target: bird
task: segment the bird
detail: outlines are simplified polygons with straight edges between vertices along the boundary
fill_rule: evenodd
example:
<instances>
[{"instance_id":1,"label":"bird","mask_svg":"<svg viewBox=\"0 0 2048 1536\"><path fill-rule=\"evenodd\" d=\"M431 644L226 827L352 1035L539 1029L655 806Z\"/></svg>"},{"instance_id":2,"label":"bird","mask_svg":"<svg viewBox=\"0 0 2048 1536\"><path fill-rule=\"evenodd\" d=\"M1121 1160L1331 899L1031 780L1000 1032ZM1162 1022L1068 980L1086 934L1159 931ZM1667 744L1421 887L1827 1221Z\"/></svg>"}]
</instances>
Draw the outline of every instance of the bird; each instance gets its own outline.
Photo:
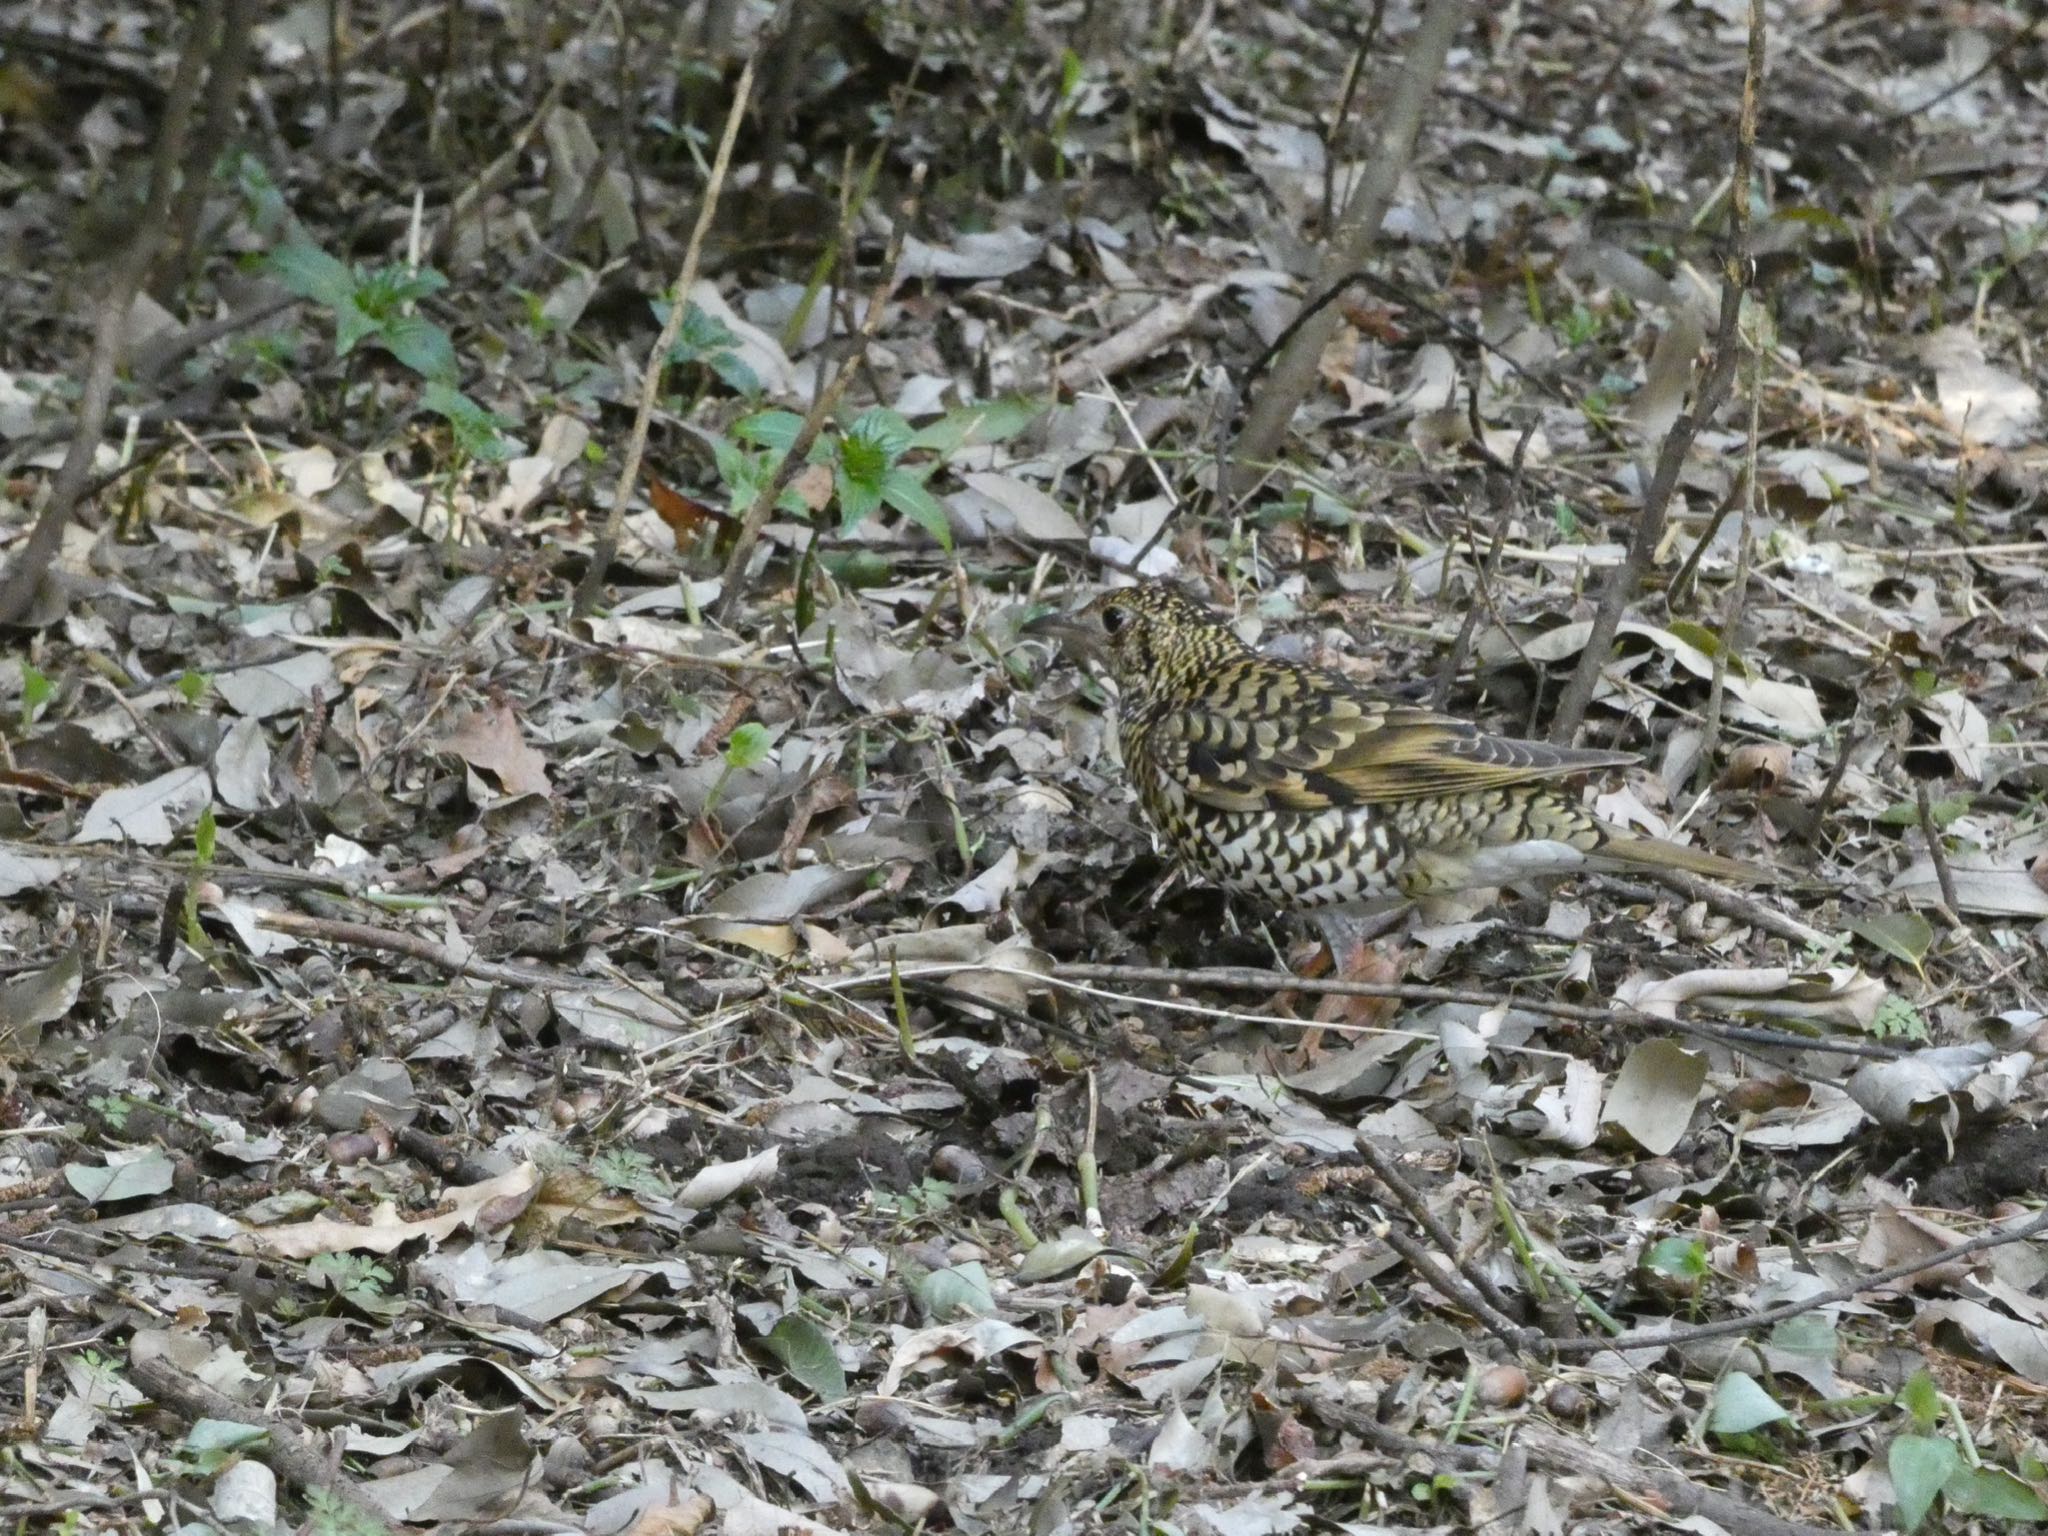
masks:
<instances>
[{"instance_id":1,"label":"bird","mask_svg":"<svg viewBox=\"0 0 2048 1536\"><path fill-rule=\"evenodd\" d=\"M1628 831L1597 818L1566 785L1569 779L1638 762L1632 754L1566 747L1490 734L1463 718L1376 694L1331 669L1261 655L1243 642L1219 614L1167 581L1111 589L1071 614L1051 614L1029 627L1102 664L1115 683L1121 752L1145 819L1180 862L1224 889L1294 910L1353 908L1391 897L1422 901L1459 891L1485 891L1579 870L1676 871L1751 885L1773 878L1762 866Z\"/></svg>"}]
</instances>

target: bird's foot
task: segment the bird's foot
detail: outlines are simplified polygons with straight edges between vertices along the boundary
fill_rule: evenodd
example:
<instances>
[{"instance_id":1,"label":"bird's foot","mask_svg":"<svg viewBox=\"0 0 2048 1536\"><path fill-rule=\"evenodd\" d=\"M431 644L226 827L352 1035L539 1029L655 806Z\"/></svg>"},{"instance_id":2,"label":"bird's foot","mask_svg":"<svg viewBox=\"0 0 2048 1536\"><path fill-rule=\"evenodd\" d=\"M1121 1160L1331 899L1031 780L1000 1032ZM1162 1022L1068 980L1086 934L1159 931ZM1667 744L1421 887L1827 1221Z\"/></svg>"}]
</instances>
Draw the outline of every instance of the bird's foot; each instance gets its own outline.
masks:
<instances>
[{"instance_id":1,"label":"bird's foot","mask_svg":"<svg viewBox=\"0 0 2048 1536\"><path fill-rule=\"evenodd\" d=\"M1326 939L1308 959L1294 967L1303 978L1385 985L1398 983L1405 974L1410 952L1398 942L1381 942L1406 923L1411 910L1403 904L1387 911L1364 913L1339 908L1318 918ZM1321 1056L1323 1034L1332 1029L1345 1033L1384 1027L1399 1010L1399 999L1332 992L1319 997L1296 1053L1306 1066Z\"/></svg>"}]
</instances>

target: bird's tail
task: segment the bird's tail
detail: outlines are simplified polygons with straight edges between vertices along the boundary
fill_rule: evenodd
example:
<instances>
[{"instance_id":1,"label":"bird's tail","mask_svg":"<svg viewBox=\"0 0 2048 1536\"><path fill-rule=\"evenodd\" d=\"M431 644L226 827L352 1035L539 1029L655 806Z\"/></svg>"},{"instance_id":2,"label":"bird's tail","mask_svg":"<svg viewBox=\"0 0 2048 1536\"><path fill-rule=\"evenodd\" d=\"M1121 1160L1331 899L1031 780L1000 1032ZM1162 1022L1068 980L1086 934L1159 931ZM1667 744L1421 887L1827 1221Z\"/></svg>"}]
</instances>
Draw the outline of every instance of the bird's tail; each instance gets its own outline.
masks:
<instances>
[{"instance_id":1,"label":"bird's tail","mask_svg":"<svg viewBox=\"0 0 2048 1536\"><path fill-rule=\"evenodd\" d=\"M1728 883L1756 885L1771 883L1779 878L1775 871L1763 866L1667 841L1610 832L1588 860L1596 867L1606 863L1610 868L1681 871Z\"/></svg>"}]
</instances>

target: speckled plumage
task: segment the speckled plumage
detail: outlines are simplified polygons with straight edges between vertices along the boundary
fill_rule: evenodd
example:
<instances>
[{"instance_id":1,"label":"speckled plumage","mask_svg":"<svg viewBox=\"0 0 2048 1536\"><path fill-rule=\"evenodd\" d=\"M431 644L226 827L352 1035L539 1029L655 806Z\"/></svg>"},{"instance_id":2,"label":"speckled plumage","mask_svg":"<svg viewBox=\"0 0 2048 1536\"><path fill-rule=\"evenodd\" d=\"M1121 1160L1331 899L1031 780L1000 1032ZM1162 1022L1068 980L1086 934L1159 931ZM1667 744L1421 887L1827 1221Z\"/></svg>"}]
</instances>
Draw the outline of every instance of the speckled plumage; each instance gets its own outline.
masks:
<instances>
[{"instance_id":1,"label":"speckled plumage","mask_svg":"<svg viewBox=\"0 0 2048 1536\"><path fill-rule=\"evenodd\" d=\"M1417 897L1452 889L1493 886L1579 867L1658 866L1746 882L1767 876L1754 866L1605 826L1559 785L1558 780L1635 761L1630 756L1493 736L1454 716L1373 695L1335 672L1257 655L1214 613L1170 586L1150 584L1112 591L1053 628L1104 657L1118 686L1121 747L1147 820L1181 859L1218 884L1293 908L1331 907L1394 893Z\"/></svg>"}]
</instances>

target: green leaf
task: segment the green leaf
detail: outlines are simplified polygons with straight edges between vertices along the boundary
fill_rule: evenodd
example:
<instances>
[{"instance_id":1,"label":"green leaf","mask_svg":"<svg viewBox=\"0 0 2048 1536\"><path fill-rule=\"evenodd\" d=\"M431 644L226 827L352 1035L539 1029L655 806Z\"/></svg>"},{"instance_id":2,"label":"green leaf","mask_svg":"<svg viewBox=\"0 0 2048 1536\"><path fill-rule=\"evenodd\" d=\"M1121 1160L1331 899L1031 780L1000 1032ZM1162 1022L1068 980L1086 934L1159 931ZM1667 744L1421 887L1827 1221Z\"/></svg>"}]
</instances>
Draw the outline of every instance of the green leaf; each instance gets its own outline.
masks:
<instances>
[{"instance_id":1,"label":"green leaf","mask_svg":"<svg viewBox=\"0 0 2048 1536\"><path fill-rule=\"evenodd\" d=\"M992 1286L984 1266L976 1261L928 1273L916 1286L916 1295L927 1317L934 1322L942 1322L963 1315L992 1316L997 1308Z\"/></svg>"},{"instance_id":2,"label":"green leaf","mask_svg":"<svg viewBox=\"0 0 2048 1536\"><path fill-rule=\"evenodd\" d=\"M460 391L444 382L435 381L428 384L421 394L421 407L448 420L458 446L473 458L486 462L500 462L512 456L516 446L501 434L511 423L484 409Z\"/></svg>"},{"instance_id":3,"label":"green leaf","mask_svg":"<svg viewBox=\"0 0 2048 1536\"><path fill-rule=\"evenodd\" d=\"M892 466L908 449L914 436L913 429L900 413L884 407L874 407L862 413L847 428L845 436L849 441L858 442L879 453L887 466Z\"/></svg>"},{"instance_id":4,"label":"green leaf","mask_svg":"<svg viewBox=\"0 0 2048 1536\"><path fill-rule=\"evenodd\" d=\"M213 862L216 849L217 829L213 808L210 802L202 810L195 826L195 857L199 865L206 866Z\"/></svg>"},{"instance_id":5,"label":"green leaf","mask_svg":"<svg viewBox=\"0 0 2048 1536\"><path fill-rule=\"evenodd\" d=\"M364 273L359 272L353 294L355 305L380 322L396 318L410 305L439 291L447 285L447 279L436 270L429 268L412 269L401 264L392 264Z\"/></svg>"},{"instance_id":6,"label":"green leaf","mask_svg":"<svg viewBox=\"0 0 2048 1536\"><path fill-rule=\"evenodd\" d=\"M1672 621L1668 626L1669 631L1687 644L1699 650L1710 658L1726 652L1726 665L1730 671L1745 679L1753 677L1753 669L1737 652L1725 650L1720 637L1716 632L1692 621L1680 619Z\"/></svg>"},{"instance_id":7,"label":"green leaf","mask_svg":"<svg viewBox=\"0 0 2048 1536\"><path fill-rule=\"evenodd\" d=\"M1923 1042L1930 1037L1926 1022L1919 1012L1908 1000L1895 994L1888 993L1881 1002L1868 1028L1869 1033L1880 1038L1904 1038Z\"/></svg>"},{"instance_id":8,"label":"green leaf","mask_svg":"<svg viewBox=\"0 0 2048 1536\"><path fill-rule=\"evenodd\" d=\"M1847 925L1851 931L1875 947L1919 970L1935 936L1931 924L1918 912L1880 913L1869 918L1851 920Z\"/></svg>"},{"instance_id":9,"label":"green leaf","mask_svg":"<svg viewBox=\"0 0 2048 1536\"><path fill-rule=\"evenodd\" d=\"M1796 1317L1784 1319L1773 1327L1770 1337L1770 1347L1792 1354L1807 1356L1817 1360L1833 1360L1839 1352L1839 1338L1834 1324L1825 1313L1811 1313Z\"/></svg>"},{"instance_id":10,"label":"green leaf","mask_svg":"<svg viewBox=\"0 0 2048 1536\"><path fill-rule=\"evenodd\" d=\"M2000 1519L2036 1522L2048 1520L2048 1503L2033 1488L2010 1472L1999 1468L1966 1466L1958 1469L1941 1487L1947 1509L1951 1514L1988 1516Z\"/></svg>"},{"instance_id":11,"label":"green leaf","mask_svg":"<svg viewBox=\"0 0 2048 1536\"><path fill-rule=\"evenodd\" d=\"M899 468L889 472L882 486L882 497L888 504L920 525L948 550L952 549L950 523L945 508L928 491L921 476L912 471Z\"/></svg>"},{"instance_id":12,"label":"green leaf","mask_svg":"<svg viewBox=\"0 0 2048 1536\"><path fill-rule=\"evenodd\" d=\"M1790 1420L1790 1416L1752 1376L1740 1371L1729 1373L1718 1385L1708 1427L1714 1434L1726 1436L1746 1434L1772 1423Z\"/></svg>"},{"instance_id":13,"label":"green leaf","mask_svg":"<svg viewBox=\"0 0 2048 1536\"><path fill-rule=\"evenodd\" d=\"M296 243L279 248L271 253L264 265L290 292L338 310L351 304L356 286L355 275L348 266L318 247L305 243Z\"/></svg>"},{"instance_id":14,"label":"green leaf","mask_svg":"<svg viewBox=\"0 0 2048 1536\"><path fill-rule=\"evenodd\" d=\"M437 324L417 315L401 315L385 321L375 338L402 363L427 380L452 384L459 372L454 346L447 332Z\"/></svg>"},{"instance_id":15,"label":"green leaf","mask_svg":"<svg viewBox=\"0 0 2048 1536\"><path fill-rule=\"evenodd\" d=\"M723 437L713 437L711 441L717 470L720 480L731 494L736 511L751 500L767 476L766 466L755 456L747 453L735 443Z\"/></svg>"},{"instance_id":16,"label":"green leaf","mask_svg":"<svg viewBox=\"0 0 2048 1536\"><path fill-rule=\"evenodd\" d=\"M307 1494L306 1502L311 1519L308 1526L311 1536L391 1536L391 1528L366 1509L343 1502L339 1496L326 1489L314 1489Z\"/></svg>"},{"instance_id":17,"label":"green leaf","mask_svg":"<svg viewBox=\"0 0 2048 1536\"><path fill-rule=\"evenodd\" d=\"M720 380L737 393L746 396L757 396L763 391L758 375L736 352L720 350L709 354L702 360Z\"/></svg>"},{"instance_id":18,"label":"green leaf","mask_svg":"<svg viewBox=\"0 0 2048 1536\"><path fill-rule=\"evenodd\" d=\"M914 432L905 450L929 450L944 459L968 444L989 444L1004 441L1020 433L1046 411L1050 402L1041 397L1009 396L954 410Z\"/></svg>"},{"instance_id":19,"label":"green leaf","mask_svg":"<svg viewBox=\"0 0 2048 1536\"><path fill-rule=\"evenodd\" d=\"M838 443L836 458L836 476L861 490L878 496L884 479L893 464L884 446L870 439L850 434Z\"/></svg>"},{"instance_id":20,"label":"green leaf","mask_svg":"<svg viewBox=\"0 0 2048 1536\"><path fill-rule=\"evenodd\" d=\"M849 551L822 553L819 562L838 584L849 589L871 589L888 584L893 576L892 569L884 556L872 550L857 549Z\"/></svg>"},{"instance_id":21,"label":"green leaf","mask_svg":"<svg viewBox=\"0 0 2048 1536\"><path fill-rule=\"evenodd\" d=\"M210 1418L196 1419L179 1447L180 1456L203 1477L216 1475L232 1458L268 1442L268 1431L260 1427L237 1422Z\"/></svg>"},{"instance_id":22,"label":"green leaf","mask_svg":"<svg viewBox=\"0 0 2048 1536\"><path fill-rule=\"evenodd\" d=\"M766 760L772 748L772 738L767 728L757 722L747 722L735 729L728 741L724 754L725 763L736 772L751 769Z\"/></svg>"},{"instance_id":23,"label":"green leaf","mask_svg":"<svg viewBox=\"0 0 2048 1536\"><path fill-rule=\"evenodd\" d=\"M1969 813L1973 804L1973 797L1966 794L1931 800L1930 817L1938 828L1944 828ZM1887 808L1878 818L1881 824L1889 826L1912 827L1921 824L1917 802L1898 802Z\"/></svg>"},{"instance_id":24,"label":"green leaf","mask_svg":"<svg viewBox=\"0 0 2048 1536\"><path fill-rule=\"evenodd\" d=\"M379 334L383 325L382 320L364 310L352 296L335 310L336 330L336 351L338 356L347 356L360 341Z\"/></svg>"},{"instance_id":25,"label":"green leaf","mask_svg":"<svg viewBox=\"0 0 2048 1536\"><path fill-rule=\"evenodd\" d=\"M1705 1244L1696 1239L1673 1236L1659 1240L1646 1251L1642 1260L1643 1267L1659 1274L1693 1283L1703 1280L1710 1272Z\"/></svg>"},{"instance_id":26,"label":"green leaf","mask_svg":"<svg viewBox=\"0 0 2048 1536\"><path fill-rule=\"evenodd\" d=\"M1901 1434L1890 1443L1886 1465L1893 1485L1901 1525L1909 1532L1918 1528L1961 1461L1957 1447L1950 1439Z\"/></svg>"},{"instance_id":27,"label":"green leaf","mask_svg":"<svg viewBox=\"0 0 2048 1536\"><path fill-rule=\"evenodd\" d=\"M868 483L851 477L843 465L834 468L835 498L839 504L841 532L850 532L878 509L882 502L882 490L878 475L876 482Z\"/></svg>"},{"instance_id":28,"label":"green leaf","mask_svg":"<svg viewBox=\"0 0 2048 1536\"><path fill-rule=\"evenodd\" d=\"M1937 1421L1942 1411L1939 1391L1930 1373L1922 1367L1899 1389L1894 1401L1908 1412L1916 1428L1924 1432L1932 1428Z\"/></svg>"},{"instance_id":29,"label":"green leaf","mask_svg":"<svg viewBox=\"0 0 2048 1536\"><path fill-rule=\"evenodd\" d=\"M196 705L204 694L208 685L207 674L188 669L182 673L175 686L179 694L187 703Z\"/></svg>"},{"instance_id":30,"label":"green leaf","mask_svg":"<svg viewBox=\"0 0 2048 1536\"><path fill-rule=\"evenodd\" d=\"M789 411L772 409L753 413L734 423L731 429L733 436L743 441L787 453L793 446L803 425L803 418Z\"/></svg>"},{"instance_id":31,"label":"green leaf","mask_svg":"<svg viewBox=\"0 0 2048 1536\"><path fill-rule=\"evenodd\" d=\"M24 662L22 666L22 688L21 707L24 726L32 721L37 710L55 696L56 688L54 682L31 664Z\"/></svg>"},{"instance_id":32,"label":"green leaf","mask_svg":"<svg viewBox=\"0 0 2048 1536\"><path fill-rule=\"evenodd\" d=\"M787 1313L766 1336L765 1345L797 1381L822 1400L837 1400L847 1396L848 1384L831 1342L822 1329L808 1318L798 1313Z\"/></svg>"},{"instance_id":33,"label":"green leaf","mask_svg":"<svg viewBox=\"0 0 2048 1536\"><path fill-rule=\"evenodd\" d=\"M704 360L712 352L730 349L738 344L739 338L723 321L692 302L686 304L670 359L674 362L692 362ZM653 306L658 322L665 324L672 307L668 302L657 300Z\"/></svg>"}]
</instances>

